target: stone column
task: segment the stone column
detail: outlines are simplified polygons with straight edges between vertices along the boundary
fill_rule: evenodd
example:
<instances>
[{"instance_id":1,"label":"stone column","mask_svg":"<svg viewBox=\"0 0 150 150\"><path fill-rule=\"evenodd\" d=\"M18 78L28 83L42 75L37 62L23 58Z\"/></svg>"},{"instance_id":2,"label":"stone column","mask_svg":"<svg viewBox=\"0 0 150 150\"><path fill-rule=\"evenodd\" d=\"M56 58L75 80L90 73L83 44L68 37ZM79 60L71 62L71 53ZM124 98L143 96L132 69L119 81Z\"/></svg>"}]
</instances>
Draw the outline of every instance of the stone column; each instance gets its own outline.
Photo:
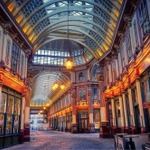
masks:
<instances>
[{"instance_id":1,"label":"stone column","mask_svg":"<svg viewBox=\"0 0 150 150\"><path fill-rule=\"evenodd\" d=\"M137 96L138 103L139 105L140 117L141 131L142 133L146 132L145 121L143 109L142 100L141 90L140 83L139 79L137 79L136 82Z\"/></svg>"},{"instance_id":2,"label":"stone column","mask_svg":"<svg viewBox=\"0 0 150 150\"><path fill-rule=\"evenodd\" d=\"M115 133L116 135L116 121L115 108L115 103L114 98L111 98L111 100L112 112L113 126L112 127L111 132L112 136L111 134L112 137Z\"/></svg>"},{"instance_id":3,"label":"stone column","mask_svg":"<svg viewBox=\"0 0 150 150\"><path fill-rule=\"evenodd\" d=\"M128 127L129 125L127 113L127 108L125 96L125 93L123 93L122 96L123 102L124 110L125 124L125 133L128 133L129 129Z\"/></svg>"},{"instance_id":4,"label":"stone column","mask_svg":"<svg viewBox=\"0 0 150 150\"><path fill-rule=\"evenodd\" d=\"M109 63L108 67L109 73L109 83L110 81L109 85L112 81L112 74L111 65Z\"/></svg>"},{"instance_id":5,"label":"stone column","mask_svg":"<svg viewBox=\"0 0 150 150\"><path fill-rule=\"evenodd\" d=\"M109 138L110 136L109 126L108 119L108 112L109 110L108 105L106 101L107 101L105 95L103 91L103 86L104 82L102 80L99 85L100 89L100 99L99 97L100 101L100 107L101 105L100 110L100 132L99 137L102 138Z\"/></svg>"},{"instance_id":6,"label":"stone column","mask_svg":"<svg viewBox=\"0 0 150 150\"><path fill-rule=\"evenodd\" d=\"M24 128L25 114L25 98L23 94L22 101L21 114L21 124L20 137L20 143L23 143L24 141Z\"/></svg>"},{"instance_id":7,"label":"stone column","mask_svg":"<svg viewBox=\"0 0 150 150\"><path fill-rule=\"evenodd\" d=\"M132 134L135 134L136 130L135 125L135 118L134 114L133 103L131 90L129 87L128 92L129 101L130 113L130 117L129 115L130 119L130 129Z\"/></svg>"},{"instance_id":8,"label":"stone column","mask_svg":"<svg viewBox=\"0 0 150 150\"><path fill-rule=\"evenodd\" d=\"M125 124L124 121L124 110L123 105L122 96L120 94L119 99L120 108L121 122L121 132L124 133Z\"/></svg>"},{"instance_id":9,"label":"stone column","mask_svg":"<svg viewBox=\"0 0 150 150\"><path fill-rule=\"evenodd\" d=\"M93 121L93 105L92 94L92 90L91 85L89 85L88 90L88 96L89 110L89 125L88 126L90 134L91 133L95 132L95 125Z\"/></svg>"},{"instance_id":10,"label":"stone column","mask_svg":"<svg viewBox=\"0 0 150 150\"><path fill-rule=\"evenodd\" d=\"M118 60L117 56L116 55L115 63L116 67L116 71L117 77L117 79L119 75L119 71Z\"/></svg>"},{"instance_id":11,"label":"stone column","mask_svg":"<svg viewBox=\"0 0 150 150\"><path fill-rule=\"evenodd\" d=\"M24 127L24 141L30 141L30 124L29 120L30 116L30 91L29 88L25 95L25 112L24 116L25 114Z\"/></svg>"},{"instance_id":12,"label":"stone column","mask_svg":"<svg viewBox=\"0 0 150 150\"><path fill-rule=\"evenodd\" d=\"M78 132L77 129L77 122L76 118L77 114L76 109L76 96L77 98L76 93L76 89L75 86L72 90L71 88L71 92L72 106L72 121L71 132L73 133L77 133Z\"/></svg>"}]
</instances>

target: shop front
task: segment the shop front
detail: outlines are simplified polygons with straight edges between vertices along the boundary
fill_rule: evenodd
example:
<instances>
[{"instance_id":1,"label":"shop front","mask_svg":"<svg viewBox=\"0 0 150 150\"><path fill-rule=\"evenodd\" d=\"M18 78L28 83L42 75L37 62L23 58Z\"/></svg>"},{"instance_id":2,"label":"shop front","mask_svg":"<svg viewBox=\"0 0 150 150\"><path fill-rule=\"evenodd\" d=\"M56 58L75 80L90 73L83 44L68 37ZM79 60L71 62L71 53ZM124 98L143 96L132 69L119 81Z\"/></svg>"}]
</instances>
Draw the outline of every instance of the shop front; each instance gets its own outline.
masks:
<instances>
[{"instance_id":1,"label":"shop front","mask_svg":"<svg viewBox=\"0 0 150 150\"><path fill-rule=\"evenodd\" d=\"M0 99L0 148L2 147L6 147L12 145L18 144L20 142L19 139L20 135L21 115L21 105L22 95L19 93L9 88L3 86L2 89L2 91L0 91L2 95L2 99Z\"/></svg>"}]
</instances>

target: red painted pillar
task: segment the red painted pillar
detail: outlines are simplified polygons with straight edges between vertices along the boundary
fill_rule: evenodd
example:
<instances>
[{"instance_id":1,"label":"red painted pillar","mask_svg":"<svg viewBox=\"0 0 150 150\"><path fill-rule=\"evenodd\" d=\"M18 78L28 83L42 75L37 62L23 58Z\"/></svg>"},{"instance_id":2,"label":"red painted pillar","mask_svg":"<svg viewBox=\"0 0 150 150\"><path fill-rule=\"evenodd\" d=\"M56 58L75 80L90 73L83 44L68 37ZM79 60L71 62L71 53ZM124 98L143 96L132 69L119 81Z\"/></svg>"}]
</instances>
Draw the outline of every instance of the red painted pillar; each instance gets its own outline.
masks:
<instances>
[{"instance_id":1,"label":"red painted pillar","mask_svg":"<svg viewBox=\"0 0 150 150\"><path fill-rule=\"evenodd\" d=\"M95 125L93 121L93 105L92 94L92 90L91 85L89 85L88 90L88 95L89 109L89 122L88 129L90 133L96 132L95 131Z\"/></svg>"},{"instance_id":2,"label":"red painted pillar","mask_svg":"<svg viewBox=\"0 0 150 150\"><path fill-rule=\"evenodd\" d=\"M71 132L73 133L77 133L78 132L77 127L77 120L76 115L77 117L76 106L76 96L77 98L76 93L76 87L75 87L71 89L71 96L72 102L71 100L72 104L72 121Z\"/></svg>"}]
</instances>

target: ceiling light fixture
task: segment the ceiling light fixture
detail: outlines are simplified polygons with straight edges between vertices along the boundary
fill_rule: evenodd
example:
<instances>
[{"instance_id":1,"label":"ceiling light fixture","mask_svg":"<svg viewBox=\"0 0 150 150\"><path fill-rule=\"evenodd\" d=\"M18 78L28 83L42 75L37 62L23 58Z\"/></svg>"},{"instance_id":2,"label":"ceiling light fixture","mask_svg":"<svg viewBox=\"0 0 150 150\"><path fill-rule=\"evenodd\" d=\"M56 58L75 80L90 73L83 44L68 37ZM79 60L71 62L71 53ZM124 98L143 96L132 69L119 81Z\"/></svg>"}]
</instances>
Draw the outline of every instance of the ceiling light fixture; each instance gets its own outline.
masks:
<instances>
[{"instance_id":1,"label":"ceiling light fixture","mask_svg":"<svg viewBox=\"0 0 150 150\"><path fill-rule=\"evenodd\" d=\"M59 83L58 81L59 77L58 73L57 75L56 81L52 86L52 90L54 90L54 91L59 88L62 90L63 90L67 87L62 83L64 82Z\"/></svg>"},{"instance_id":2,"label":"ceiling light fixture","mask_svg":"<svg viewBox=\"0 0 150 150\"><path fill-rule=\"evenodd\" d=\"M70 16L69 7L69 0L68 1L68 10L67 23L68 23L67 26L67 42L68 50L70 55L69 59L68 57L65 63L64 61L64 67L65 65L66 69L72 69L74 65L74 62L72 57L71 56L71 52L69 38L69 14Z\"/></svg>"}]
</instances>

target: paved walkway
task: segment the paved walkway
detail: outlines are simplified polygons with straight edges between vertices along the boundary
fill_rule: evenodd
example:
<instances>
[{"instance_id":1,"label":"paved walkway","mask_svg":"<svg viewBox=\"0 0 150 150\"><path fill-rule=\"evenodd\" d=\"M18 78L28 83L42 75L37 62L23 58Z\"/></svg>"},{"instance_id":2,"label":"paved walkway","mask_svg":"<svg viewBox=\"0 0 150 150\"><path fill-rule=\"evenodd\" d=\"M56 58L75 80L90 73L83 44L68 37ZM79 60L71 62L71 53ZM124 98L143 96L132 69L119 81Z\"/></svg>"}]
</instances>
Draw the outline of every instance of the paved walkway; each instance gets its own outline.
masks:
<instances>
[{"instance_id":1,"label":"paved walkway","mask_svg":"<svg viewBox=\"0 0 150 150\"><path fill-rule=\"evenodd\" d=\"M13 146L9 148L5 148L5 150L106 150L104 149L114 150L114 140L112 139L100 139L99 137L99 133L80 134L73 134L64 132L52 131L32 131L31 134L31 142L26 142L23 144Z\"/></svg>"},{"instance_id":2,"label":"paved walkway","mask_svg":"<svg viewBox=\"0 0 150 150\"><path fill-rule=\"evenodd\" d=\"M76 134L72 134L67 132L51 131L32 131L31 134L31 140L30 142L26 142L23 144L16 145L9 148L5 148L5 150L114 150L114 139L105 139L99 138L99 133L92 133ZM138 134L139 138L135 138L134 141L136 146L136 150L140 150L142 149L141 145L143 144L141 143L145 143L150 140L146 134L141 134L143 135L139 135Z\"/></svg>"}]
</instances>

